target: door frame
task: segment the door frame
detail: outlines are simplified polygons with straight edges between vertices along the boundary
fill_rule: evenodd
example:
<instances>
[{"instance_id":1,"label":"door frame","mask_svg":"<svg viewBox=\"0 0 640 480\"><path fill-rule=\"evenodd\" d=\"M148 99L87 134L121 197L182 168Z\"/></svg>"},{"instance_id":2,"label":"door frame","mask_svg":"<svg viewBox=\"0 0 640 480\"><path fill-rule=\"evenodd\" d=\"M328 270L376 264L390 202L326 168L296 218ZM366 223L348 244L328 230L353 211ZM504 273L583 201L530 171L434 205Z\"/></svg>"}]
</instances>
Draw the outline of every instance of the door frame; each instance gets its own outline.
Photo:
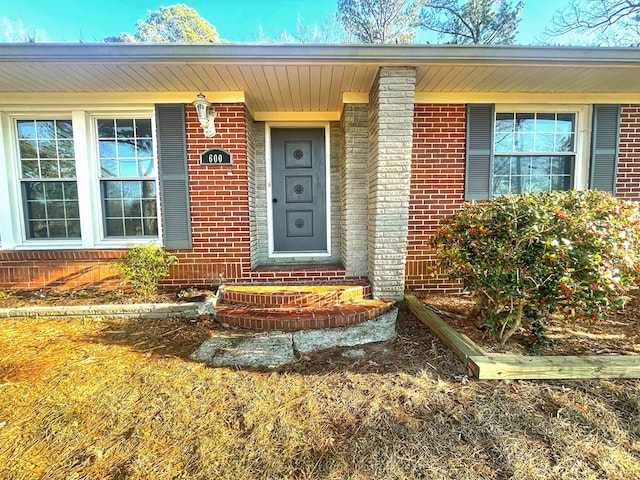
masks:
<instances>
[{"instance_id":1,"label":"door frame","mask_svg":"<svg viewBox=\"0 0 640 480\"><path fill-rule=\"evenodd\" d=\"M330 134L330 124L327 122L309 122L302 123L280 122L265 122L265 150L266 172L266 197L262 200L266 202L267 208L267 220L268 254L269 258L317 257L331 257L331 197L332 192L330 179L331 175ZM325 170L326 194L325 204L326 214L326 243L327 247L326 251L290 252L274 252L273 224L272 191L272 155L271 132L271 128L294 128L298 129L313 128L324 128Z\"/></svg>"}]
</instances>

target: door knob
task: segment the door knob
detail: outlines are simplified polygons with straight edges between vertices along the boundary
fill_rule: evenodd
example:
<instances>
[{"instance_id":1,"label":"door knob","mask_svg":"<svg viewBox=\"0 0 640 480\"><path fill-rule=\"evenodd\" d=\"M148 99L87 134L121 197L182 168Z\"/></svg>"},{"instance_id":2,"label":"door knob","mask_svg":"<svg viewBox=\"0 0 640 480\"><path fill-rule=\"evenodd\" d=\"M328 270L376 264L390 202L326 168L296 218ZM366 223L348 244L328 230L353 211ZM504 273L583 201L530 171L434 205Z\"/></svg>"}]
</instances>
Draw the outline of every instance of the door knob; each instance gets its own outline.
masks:
<instances>
[{"instance_id":1,"label":"door knob","mask_svg":"<svg viewBox=\"0 0 640 480\"><path fill-rule=\"evenodd\" d=\"M277 203L278 201L278 199L277 198L273 198L273 203Z\"/></svg>"}]
</instances>

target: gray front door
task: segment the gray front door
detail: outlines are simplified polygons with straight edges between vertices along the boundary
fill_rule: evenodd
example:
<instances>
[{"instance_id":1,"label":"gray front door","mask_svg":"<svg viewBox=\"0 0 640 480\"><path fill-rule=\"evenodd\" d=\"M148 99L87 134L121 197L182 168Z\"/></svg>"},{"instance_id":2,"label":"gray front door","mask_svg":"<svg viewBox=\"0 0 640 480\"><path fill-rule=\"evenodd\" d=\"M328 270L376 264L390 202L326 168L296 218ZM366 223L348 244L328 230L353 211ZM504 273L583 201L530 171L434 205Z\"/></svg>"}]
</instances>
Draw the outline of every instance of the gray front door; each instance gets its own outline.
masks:
<instances>
[{"instance_id":1,"label":"gray front door","mask_svg":"<svg viewBox=\"0 0 640 480\"><path fill-rule=\"evenodd\" d=\"M325 131L321 128L271 128L272 168L272 189L273 237L274 252L327 252L326 175L326 163L324 139Z\"/></svg>"}]
</instances>

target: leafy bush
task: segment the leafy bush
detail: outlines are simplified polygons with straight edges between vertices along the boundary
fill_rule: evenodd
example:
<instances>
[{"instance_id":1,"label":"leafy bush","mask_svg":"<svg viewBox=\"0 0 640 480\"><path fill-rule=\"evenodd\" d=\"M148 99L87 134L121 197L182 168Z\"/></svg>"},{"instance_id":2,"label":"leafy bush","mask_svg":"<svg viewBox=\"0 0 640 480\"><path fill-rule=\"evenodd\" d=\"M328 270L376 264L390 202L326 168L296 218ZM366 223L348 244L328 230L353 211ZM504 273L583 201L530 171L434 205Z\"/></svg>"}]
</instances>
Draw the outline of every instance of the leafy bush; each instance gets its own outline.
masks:
<instances>
[{"instance_id":1,"label":"leafy bush","mask_svg":"<svg viewBox=\"0 0 640 480\"><path fill-rule=\"evenodd\" d=\"M151 294L157 291L160 280L168 276L170 265L177 264L177 257L169 255L163 247L155 245L140 245L133 247L122 257L117 260L116 264L124 278L123 284L131 284L135 292L141 294Z\"/></svg>"},{"instance_id":2,"label":"leafy bush","mask_svg":"<svg viewBox=\"0 0 640 480\"><path fill-rule=\"evenodd\" d=\"M545 341L544 319L550 314L559 313L569 320L583 319L600 320L610 309L622 307L626 299L625 295L640 277L640 211L637 205L598 191L569 191L496 197L488 202L467 204L459 211L443 220L441 227L431 241L436 250L444 272L454 278L460 279L479 297L475 313L499 338L503 344L521 327L525 326L541 341Z\"/></svg>"}]
</instances>

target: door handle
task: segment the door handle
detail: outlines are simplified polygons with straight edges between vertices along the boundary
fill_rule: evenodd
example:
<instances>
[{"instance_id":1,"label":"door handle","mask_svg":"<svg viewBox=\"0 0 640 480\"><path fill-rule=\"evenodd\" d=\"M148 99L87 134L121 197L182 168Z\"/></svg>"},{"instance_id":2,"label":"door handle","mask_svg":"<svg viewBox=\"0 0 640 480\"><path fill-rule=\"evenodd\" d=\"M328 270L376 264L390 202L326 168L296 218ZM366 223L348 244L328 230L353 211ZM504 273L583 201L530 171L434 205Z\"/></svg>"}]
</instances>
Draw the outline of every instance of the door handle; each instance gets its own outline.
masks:
<instances>
[{"instance_id":1,"label":"door handle","mask_svg":"<svg viewBox=\"0 0 640 480\"><path fill-rule=\"evenodd\" d=\"M273 198L273 203L277 203L278 201L278 199L277 198Z\"/></svg>"}]
</instances>

